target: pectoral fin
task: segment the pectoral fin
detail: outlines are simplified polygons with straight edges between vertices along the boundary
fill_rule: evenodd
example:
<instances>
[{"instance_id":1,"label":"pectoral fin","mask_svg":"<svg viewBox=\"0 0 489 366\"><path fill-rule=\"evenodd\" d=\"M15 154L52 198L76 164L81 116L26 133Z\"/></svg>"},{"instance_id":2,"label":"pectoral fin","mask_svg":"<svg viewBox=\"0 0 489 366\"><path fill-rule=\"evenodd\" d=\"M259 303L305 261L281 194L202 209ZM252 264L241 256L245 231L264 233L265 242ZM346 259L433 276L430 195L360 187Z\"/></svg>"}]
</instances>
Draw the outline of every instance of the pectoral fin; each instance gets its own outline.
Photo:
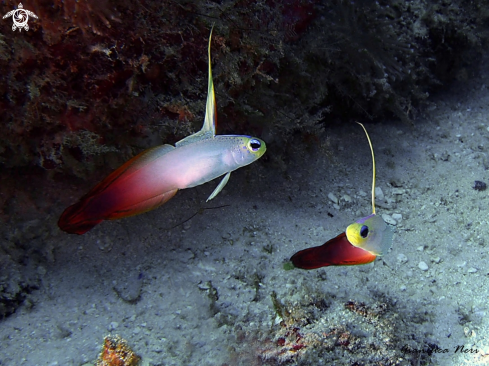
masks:
<instances>
[{"instance_id":1,"label":"pectoral fin","mask_svg":"<svg viewBox=\"0 0 489 366\"><path fill-rule=\"evenodd\" d=\"M222 180L212 193L208 198L206 201L207 202L213 199L224 187L227 183L229 179L231 172L228 172L224 177Z\"/></svg>"}]
</instances>

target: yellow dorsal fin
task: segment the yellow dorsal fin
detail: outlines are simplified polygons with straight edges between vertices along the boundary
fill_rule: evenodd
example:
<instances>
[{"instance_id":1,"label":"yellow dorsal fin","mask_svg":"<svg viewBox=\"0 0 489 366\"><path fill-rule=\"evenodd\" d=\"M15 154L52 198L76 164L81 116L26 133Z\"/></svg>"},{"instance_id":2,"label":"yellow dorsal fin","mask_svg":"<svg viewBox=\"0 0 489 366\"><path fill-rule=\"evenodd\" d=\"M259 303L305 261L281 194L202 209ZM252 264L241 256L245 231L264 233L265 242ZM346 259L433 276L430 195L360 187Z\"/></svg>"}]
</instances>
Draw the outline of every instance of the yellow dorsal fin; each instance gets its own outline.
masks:
<instances>
[{"instance_id":1,"label":"yellow dorsal fin","mask_svg":"<svg viewBox=\"0 0 489 366\"><path fill-rule=\"evenodd\" d=\"M206 111L204 123L202 130L208 131L212 131L213 135L215 135L217 122L216 117L216 105L214 87L212 73L211 50L211 42L213 30L214 25L213 25L210 32L208 47L208 92L206 104Z\"/></svg>"}]
</instances>

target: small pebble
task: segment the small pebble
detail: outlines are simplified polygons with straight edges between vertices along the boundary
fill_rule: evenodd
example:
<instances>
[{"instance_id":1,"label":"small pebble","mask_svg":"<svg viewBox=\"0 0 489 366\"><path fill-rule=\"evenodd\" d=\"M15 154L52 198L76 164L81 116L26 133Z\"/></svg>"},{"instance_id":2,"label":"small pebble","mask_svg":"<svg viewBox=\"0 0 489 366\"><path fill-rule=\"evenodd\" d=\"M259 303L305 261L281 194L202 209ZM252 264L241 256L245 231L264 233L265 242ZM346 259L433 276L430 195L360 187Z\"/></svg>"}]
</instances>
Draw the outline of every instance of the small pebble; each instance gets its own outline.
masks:
<instances>
[{"instance_id":1,"label":"small pebble","mask_svg":"<svg viewBox=\"0 0 489 366\"><path fill-rule=\"evenodd\" d=\"M351 202L352 200L352 199L349 195L345 194L346 195L343 195L342 199L346 202Z\"/></svg>"},{"instance_id":2,"label":"small pebble","mask_svg":"<svg viewBox=\"0 0 489 366\"><path fill-rule=\"evenodd\" d=\"M129 303L134 303L139 300L143 284L143 281L139 277L139 273L137 276L135 273L130 275L125 279L122 279L114 284L113 288L117 295L123 300Z\"/></svg>"},{"instance_id":3,"label":"small pebble","mask_svg":"<svg viewBox=\"0 0 489 366\"><path fill-rule=\"evenodd\" d=\"M384 194L381 188L379 187L375 187L375 197L380 200L384 200Z\"/></svg>"},{"instance_id":4,"label":"small pebble","mask_svg":"<svg viewBox=\"0 0 489 366\"><path fill-rule=\"evenodd\" d=\"M422 251L420 252L424 251L424 246L418 246L417 249L417 251Z\"/></svg>"},{"instance_id":5,"label":"small pebble","mask_svg":"<svg viewBox=\"0 0 489 366\"><path fill-rule=\"evenodd\" d=\"M338 199L334 194L330 192L329 194L328 192L328 197L333 203L338 204L339 200Z\"/></svg>"},{"instance_id":6,"label":"small pebble","mask_svg":"<svg viewBox=\"0 0 489 366\"><path fill-rule=\"evenodd\" d=\"M405 291L406 290L406 286L405 285L401 285L400 288L401 291Z\"/></svg>"},{"instance_id":7,"label":"small pebble","mask_svg":"<svg viewBox=\"0 0 489 366\"><path fill-rule=\"evenodd\" d=\"M478 270L476 268L472 267L468 269L468 273L476 273Z\"/></svg>"},{"instance_id":8,"label":"small pebble","mask_svg":"<svg viewBox=\"0 0 489 366\"><path fill-rule=\"evenodd\" d=\"M402 264L406 263L408 260L407 256L401 253L397 255L397 261Z\"/></svg>"},{"instance_id":9,"label":"small pebble","mask_svg":"<svg viewBox=\"0 0 489 366\"><path fill-rule=\"evenodd\" d=\"M399 188L393 188L392 190L392 194L395 195L401 195L405 193L406 192L405 189Z\"/></svg>"},{"instance_id":10,"label":"small pebble","mask_svg":"<svg viewBox=\"0 0 489 366\"><path fill-rule=\"evenodd\" d=\"M365 191L361 190L358 192L358 195L362 197L368 196L367 195L367 193Z\"/></svg>"},{"instance_id":11,"label":"small pebble","mask_svg":"<svg viewBox=\"0 0 489 366\"><path fill-rule=\"evenodd\" d=\"M392 217L395 221L396 219L396 222L400 222L402 219L402 214L394 213L393 215L392 213Z\"/></svg>"},{"instance_id":12,"label":"small pebble","mask_svg":"<svg viewBox=\"0 0 489 366\"><path fill-rule=\"evenodd\" d=\"M179 255L180 262L187 263L191 260L195 258L195 254L189 249L187 249Z\"/></svg>"},{"instance_id":13,"label":"small pebble","mask_svg":"<svg viewBox=\"0 0 489 366\"><path fill-rule=\"evenodd\" d=\"M479 181L475 180L477 181L474 181L474 185L472 187L473 189L478 191L482 191L486 190L487 186L485 182Z\"/></svg>"},{"instance_id":14,"label":"small pebble","mask_svg":"<svg viewBox=\"0 0 489 366\"><path fill-rule=\"evenodd\" d=\"M441 262L441 258L440 257L436 257L432 259L432 263L433 262L437 264L439 264Z\"/></svg>"},{"instance_id":15,"label":"small pebble","mask_svg":"<svg viewBox=\"0 0 489 366\"><path fill-rule=\"evenodd\" d=\"M429 268L427 264L423 261L421 261L421 263L420 261L418 265L419 269L421 269L423 271L427 271Z\"/></svg>"},{"instance_id":16,"label":"small pebble","mask_svg":"<svg viewBox=\"0 0 489 366\"><path fill-rule=\"evenodd\" d=\"M394 226L397 225L396 219L395 221L390 215L386 214L382 214L382 218L387 224L394 225Z\"/></svg>"},{"instance_id":17,"label":"small pebble","mask_svg":"<svg viewBox=\"0 0 489 366\"><path fill-rule=\"evenodd\" d=\"M113 331L117 329L119 325L119 323L114 321L115 322L111 322L107 328L109 331Z\"/></svg>"}]
</instances>

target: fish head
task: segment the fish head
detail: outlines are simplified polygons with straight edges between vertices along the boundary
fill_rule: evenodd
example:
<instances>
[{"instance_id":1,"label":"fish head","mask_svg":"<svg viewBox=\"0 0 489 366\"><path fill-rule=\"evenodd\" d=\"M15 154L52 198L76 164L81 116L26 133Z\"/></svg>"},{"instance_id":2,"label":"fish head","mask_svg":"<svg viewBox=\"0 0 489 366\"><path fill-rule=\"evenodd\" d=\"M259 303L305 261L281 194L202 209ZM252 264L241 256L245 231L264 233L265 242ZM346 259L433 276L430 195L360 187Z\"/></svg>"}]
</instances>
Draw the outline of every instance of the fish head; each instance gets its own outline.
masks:
<instances>
[{"instance_id":1,"label":"fish head","mask_svg":"<svg viewBox=\"0 0 489 366\"><path fill-rule=\"evenodd\" d=\"M352 245L365 250L375 255L381 255L390 248L392 242L393 232L381 217L374 214L360 219L347 227L346 232L347 239Z\"/></svg>"},{"instance_id":2,"label":"fish head","mask_svg":"<svg viewBox=\"0 0 489 366\"><path fill-rule=\"evenodd\" d=\"M234 148L230 151L234 162L238 167L247 165L259 159L266 151L266 145L264 141L260 139L255 137L245 136L235 135L237 136L232 136Z\"/></svg>"}]
</instances>

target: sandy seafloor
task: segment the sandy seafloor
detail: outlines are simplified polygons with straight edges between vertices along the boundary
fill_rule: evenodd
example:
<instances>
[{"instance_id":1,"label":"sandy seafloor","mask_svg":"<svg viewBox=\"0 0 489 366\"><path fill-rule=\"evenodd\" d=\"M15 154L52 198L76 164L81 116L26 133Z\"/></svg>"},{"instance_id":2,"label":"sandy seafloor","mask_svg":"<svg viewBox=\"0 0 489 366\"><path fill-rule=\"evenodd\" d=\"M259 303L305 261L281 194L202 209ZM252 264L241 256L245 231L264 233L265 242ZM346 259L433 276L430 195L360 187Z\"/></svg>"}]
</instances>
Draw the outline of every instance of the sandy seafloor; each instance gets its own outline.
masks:
<instances>
[{"instance_id":1,"label":"sandy seafloor","mask_svg":"<svg viewBox=\"0 0 489 366\"><path fill-rule=\"evenodd\" d=\"M84 236L69 235L57 230L56 221L63 209L83 195L89 186L71 184L68 190L56 192L56 184L30 182L36 188L39 217L31 214L29 222L9 222L2 228L4 246L21 244L28 254L19 272L10 273L7 259L3 258L2 275L34 278L38 285L15 313L0 321L0 365L73 365L94 364L106 335L121 335L141 358L144 365L489 365L488 287L489 283L489 192L472 189L475 179L489 183L489 78L483 76L469 85L461 84L432 99L432 107L412 125L394 121L367 123L377 159L377 185L384 191L384 200L378 199L377 213L397 217L396 232L390 252L370 265L284 271L283 264L299 249L322 244L340 233L356 219L370 214L371 157L366 139L358 124L337 124L327 128L318 141L291 141L286 159L276 157L273 136L268 136L267 157L232 174L227 186L212 202L204 203L218 181L180 192L162 208L133 218L102 223ZM38 201L45 197L58 197L49 209ZM340 200L337 207L328 196L330 192ZM406 346L423 352L402 353ZM428 353L435 345L446 352ZM474 352L460 353L460 345ZM419 269L420 262L426 263L428 269ZM178 225L197 212L191 220ZM198 209L225 206L210 210Z\"/></svg>"}]
</instances>

